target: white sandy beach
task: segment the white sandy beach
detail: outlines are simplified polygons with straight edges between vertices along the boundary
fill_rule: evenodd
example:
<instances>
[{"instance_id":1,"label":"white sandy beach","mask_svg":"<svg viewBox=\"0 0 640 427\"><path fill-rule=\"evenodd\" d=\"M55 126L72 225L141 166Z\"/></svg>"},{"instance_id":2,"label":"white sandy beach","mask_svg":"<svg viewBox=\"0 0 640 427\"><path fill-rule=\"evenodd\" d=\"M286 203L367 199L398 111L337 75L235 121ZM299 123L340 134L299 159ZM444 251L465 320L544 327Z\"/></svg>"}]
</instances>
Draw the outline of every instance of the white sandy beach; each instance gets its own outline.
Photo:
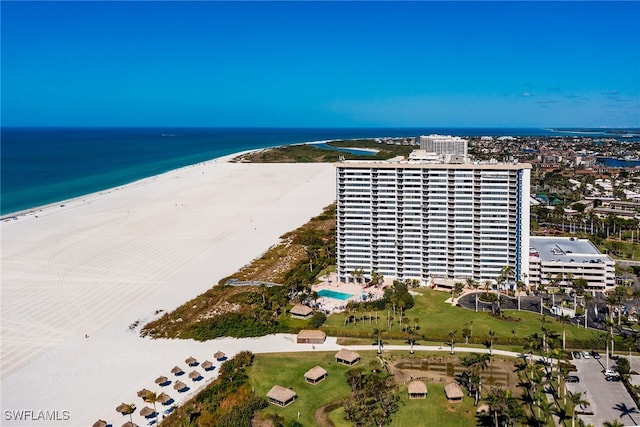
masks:
<instances>
[{"instance_id":1,"label":"white sandy beach","mask_svg":"<svg viewBox=\"0 0 640 427\"><path fill-rule=\"evenodd\" d=\"M0 223L2 238L1 337L2 425L45 425L86 426L101 418L117 426L129 420L114 411L121 402L134 402L139 406L133 421L145 426L145 420L137 413L145 405L135 392L143 388L161 391L154 381L160 374L175 379L169 372L175 364L190 372L184 361L189 356L214 362L213 353L220 350L231 356L244 349L271 351L296 350L291 337L285 335L251 340L226 339L205 343L177 340L153 340L138 338L139 327L156 316L156 310L168 311L201 293L266 250L286 232L306 222L335 200L334 167L330 164L234 164L220 159L180 169L123 187L59 204ZM14 411L69 411L68 421L16 421ZM194 384L186 375L180 378L194 390L216 375L197 368L206 379ZM167 393L178 400L178 393L169 385ZM326 348L335 348L330 339ZM140 326L129 329L137 321Z\"/></svg>"}]
</instances>

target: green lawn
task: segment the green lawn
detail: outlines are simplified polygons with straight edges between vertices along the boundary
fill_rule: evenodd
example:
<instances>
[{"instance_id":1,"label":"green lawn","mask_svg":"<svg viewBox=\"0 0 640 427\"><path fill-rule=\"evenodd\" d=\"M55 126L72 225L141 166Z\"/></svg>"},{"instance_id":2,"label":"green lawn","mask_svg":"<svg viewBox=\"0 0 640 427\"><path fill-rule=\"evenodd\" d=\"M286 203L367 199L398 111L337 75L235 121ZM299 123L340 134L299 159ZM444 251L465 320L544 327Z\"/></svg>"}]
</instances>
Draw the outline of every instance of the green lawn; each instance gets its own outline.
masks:
<instances>
[{"instance_id":1,"label":"green lawn","mask_svg":"<svg viewBox=\"0 0 640 427\"><path fill-rule=\"evenodd\" d=\"M295 419L300 411L299 421L306 426L314 425L314 411L318 408L347 396L350 390L345 378L344 373L350 368L335 363L334 352L305 352L301 353L261 354L256 355L253 366L249 369L250 382L259 396L265 396L275 383L285 387L291 387L298 395L297 400L285 408L280 408L270 404L262 413L276 413L283 416L287 419ZM311 385L305 382L304 373L318 364L328 372L327 379L315 385ZM375 351L370 354L362 353L362 360L359 366L369 366L369 361L375 358Z\"/></svg>"},{"instance_id":2,"label":"green lawn","mask_svg":"<svg viewBox=\"0 0 640 427\"><path fill-rule=\"evenodd\" d=\"M454 307L444 302L449 297L449 293L425 289L418 289L419 296L415 296L415 306L405 312L406 321L413 325L416 319L419 326L418 334L425 337L429 341L440 344L444 341L448 341L448 331L456 331L456 342L463 342L462 331L466 324L470 325L472 333L471 341L481 345L487 339L489 330L496 331L496 348L515 351L519 351L523 342L523 338L541 332L542 318L539 314L523 311L504 311L507 320L492 317L488 312L477 312L459 307ZM344 326L345 317L344 313L330 315L322 328L330 335L359 337L366 337L365 342L370 342L374 328L385 329L385 341L392 344L394 337L399 344L405 339L398 322L394 322L390 332L387 326L387 310L376 312L368 312L364 311L357 313L357 317L364 316L364 320ZM599 333L572 325L566 325L567 347L571 347L571 343L575 341L587 342L593 340ZM545 326L562 335L562 325L553 318L545 317ZM375 320L369 322L369 315L375 319L376 313L379 318L377 326ZM424 339L417 344L428 344Z\"/></svg>"},{"instance_id":3,"label":"green lawn","mask_svg":"<svg viewBox=\"0 0 640 427\"><path fill-rule=\"evenodd\" d=\"M274 384L290 387L298 394L298 399L286 408L281 408L271 405L262 411L262 415L275 413L289 419L296 419L305 426L315 426L313 415L316 409L327 404L348 396L350 389L343 374L350 368L334 363L334 352L305 352L286 354L257 354L249 373L251 383L258 395L264 396ZM444 384L427 383L428 397L423 400L408 400L406 385L400 386L400 408L393 418L392 426L402 427L429 426L464 426L475 425L475 409L472 398L465 397L461 403L449 404L444 394ZM309 385L304 381L303 374L315 365L320 365L328 371L327 379L316 385ZM330 413L329 417L337 427L353 425L344 420L344 410L340 407ZM363 359L357 366L369 369L369 362L375 358L375 351L359 352ZM300 419L296 418L300 411Z\"/></svg>"},{"instance_id":4,"label":"green lawn","mask_svg":"<svg viewBox=\"0 0 640 427\"><path fill-rule=\"evenodd\" d=\"M459 426L463 427L476 425L475 413L477 408L473 404L473 399L465 395L462 402L456 403L449 403L444 393L444 385L428 383L428 395L426 399L422 400L415 399L413 400L408 399L407 386L401 388L401 398L400 409L393 418L392 426L402 427L403 426L412 427L417 426L452 427Z\"/></svg>"}]
</instances>

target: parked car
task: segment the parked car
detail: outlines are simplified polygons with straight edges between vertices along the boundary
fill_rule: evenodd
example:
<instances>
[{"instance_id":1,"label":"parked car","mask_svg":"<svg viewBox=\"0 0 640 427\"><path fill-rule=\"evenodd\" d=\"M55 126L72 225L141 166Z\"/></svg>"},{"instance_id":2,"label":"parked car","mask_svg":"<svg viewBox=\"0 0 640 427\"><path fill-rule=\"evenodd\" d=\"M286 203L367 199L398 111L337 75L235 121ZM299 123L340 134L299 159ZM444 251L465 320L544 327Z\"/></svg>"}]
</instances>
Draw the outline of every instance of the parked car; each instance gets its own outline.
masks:
<instances>
[{"instance_id":1,"label":"parked car","mask_svg":"<svg viewBox=\"0 0 640 427\"><path fill-rule=\"evenodd\" d=\"M617 376L605 376L605 380L608 381L620 381L621 379L619 375L615 375Z\"/></svg>"},{"instance_id":2,"label":"parked car","mask_svg":"<svg viewBox=\"0 0 640 427\"><path fill-rule=\"evenodd\" d=\"M601 358L599 353L596 351L592 351L592 353L591 354L594 359L599 359Z\"/></svg>"},{"instance_id":3,"label":"parked car","mask_svg":"<svg viewBox=\"0 0 640 427\"><path fill-rule=\"evenodd\" d=\"M566 382L573 383L579 383L580 381L578 376L573 375L566 377Z\"/></svg>"},{"instance_id":4,"label":"parked car","mask_svg":"<svg viewBox=\"0 0 640 427\"><path fill-rule=\"evenodd\" d=\"M580 359L581 357L581 352L577 351L573 351L572 353L573 359Z\"/></svg>"},{"instance_id":5,"label":"parked car","mask_svg":"<svg viewBox=\"0 0 640 427\"><path fill-rule=\"evenodd\" d=\"M591 357L589 353L590 352L584 351L582 353L582 357L585 359L590 359Z\"/></svg>"},{"instance_id":6,"label":"parked car","mask_svg":"<svg viewBox=\"0 0 640 427\"><path fill-rule=\"evenodd\" d=\"M619 375L619 373L614 369L606 369L602 371L605 375L605 376L612 375Z\"/></svg>"}]
</instances>

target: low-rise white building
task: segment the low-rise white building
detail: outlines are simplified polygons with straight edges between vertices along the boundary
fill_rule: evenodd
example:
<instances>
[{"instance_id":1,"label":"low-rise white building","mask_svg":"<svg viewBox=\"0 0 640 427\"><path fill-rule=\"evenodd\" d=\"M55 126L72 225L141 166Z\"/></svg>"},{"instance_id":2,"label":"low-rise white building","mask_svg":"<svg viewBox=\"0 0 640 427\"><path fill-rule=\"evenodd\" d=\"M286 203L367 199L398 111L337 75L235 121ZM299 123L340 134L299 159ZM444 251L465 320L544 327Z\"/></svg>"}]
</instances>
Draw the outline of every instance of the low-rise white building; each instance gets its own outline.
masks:
<instances>
[{"instance_id":1,"label":"low-rise white building","mask_svg":"<svg viewBox=\"0 0 640 427\"><path fill-rule=\"evenodd\" d=\"M587 282L587 290L607 291L615 287L615 261L605 254L600 253L596 247L589 240L570 237L550 237L530 236L529 263L529 284L548 286L557 280L557 286L562 288L571 286L570 280L584 278Z\"/></svg>"}]
</instances>

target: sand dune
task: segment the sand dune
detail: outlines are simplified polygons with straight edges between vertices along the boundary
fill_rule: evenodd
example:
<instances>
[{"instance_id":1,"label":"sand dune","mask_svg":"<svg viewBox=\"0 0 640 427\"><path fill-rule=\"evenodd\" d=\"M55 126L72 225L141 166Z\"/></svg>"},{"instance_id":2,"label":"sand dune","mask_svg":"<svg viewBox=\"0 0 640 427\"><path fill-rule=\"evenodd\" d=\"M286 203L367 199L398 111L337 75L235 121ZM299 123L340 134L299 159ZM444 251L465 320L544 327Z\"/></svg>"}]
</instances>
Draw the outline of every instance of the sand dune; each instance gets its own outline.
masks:
<instances>
[{"instance_id":1,"label":"sand dune","mask_svg":"<svg viewBox=\"0 0 640 427\"><path fill-rule=\"evenodd\" d=\"M278 241L279 236L307 221L335 199L334 168L329 164L233 164L220 159L185 168L116 189L80 198L2 222L1 359L3 425L32 425L7 418L7 410L70 410L70 418L55 425L90 425L101 416L117 426L125 421L113 408L128 399L144 406L134 393L143 387L152 388L154 379L191 355L203 361L219 349L231 355L247 346L236 339L216 344L187 341L147 340L138 337L139 325L159 315L158 310L168 311L207 289L221 278L232 273ZM270 338L263 338L255 343L268 351ZM272 337L275 352L282 337ZM37 420L33 425L46 425ZM171 389L173 398L179 394Z\"/></svg>"}]
</instances>

